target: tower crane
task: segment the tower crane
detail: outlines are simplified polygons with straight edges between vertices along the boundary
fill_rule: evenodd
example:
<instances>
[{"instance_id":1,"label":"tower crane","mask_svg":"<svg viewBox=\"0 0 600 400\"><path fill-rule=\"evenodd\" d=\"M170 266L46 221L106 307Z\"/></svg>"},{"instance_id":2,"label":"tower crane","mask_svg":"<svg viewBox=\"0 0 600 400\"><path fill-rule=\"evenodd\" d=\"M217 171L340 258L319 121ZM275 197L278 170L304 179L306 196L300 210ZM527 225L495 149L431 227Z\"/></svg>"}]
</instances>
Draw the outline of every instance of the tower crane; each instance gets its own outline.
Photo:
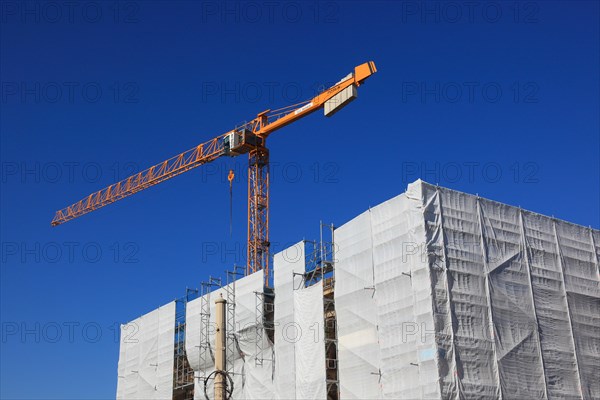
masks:
<instances>
[{"instance_id":1,"label":"tower crane","mask_svg":"<svg viewBox=\"0 0 600 400\"><path fill-rule=\"evenodd\" d=\"M355 67L354 71L332 86L311 99L276 110L266 110L260 113L251 121L138 173L91 194L79 201L56 212L51 224L54 227L110 204L197 167L225 156L234 157L248 153L248 233L246 274L250 274L260 270L265 270L265 280L269 278L269 151L266 145L266 138L274 132L320 109L324 109L325 116L331 116L357 97L357 89L369 77L377 71L374 62L370 61Z\"/></svg>"}]
</instances>

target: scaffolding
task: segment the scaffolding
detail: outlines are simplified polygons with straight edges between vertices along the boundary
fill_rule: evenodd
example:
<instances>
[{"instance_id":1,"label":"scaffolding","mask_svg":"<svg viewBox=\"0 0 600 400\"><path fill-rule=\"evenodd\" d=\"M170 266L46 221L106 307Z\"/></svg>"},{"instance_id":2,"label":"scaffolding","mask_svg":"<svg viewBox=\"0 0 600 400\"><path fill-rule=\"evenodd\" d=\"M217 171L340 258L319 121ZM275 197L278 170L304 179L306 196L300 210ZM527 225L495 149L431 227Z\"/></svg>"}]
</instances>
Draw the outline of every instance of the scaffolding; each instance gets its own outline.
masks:
<instances>
[{"instance_id":1,"label":"scaffolding","mask_svg":"<svg viewBox=\"0 0 600 400\"><path fill-rule=\"evenodd\" d=\"M236 286L236 281L238 276L244 276L244 268L236 265L235 264L232 271L226 271L227 279L227 284L225 287L227 301L226 306L226 371L231 377L235 374L233 361L238 350L238 343L236 335L236 319L235 315L236 301L236 296L235 292Z\"/></svg>"},{"instance_id":2,"label":"scaffolding","mask_svg":"<svg viewBox=\"0 0 600 400\"><path fill-rule=\"evenodd\" d=\"M234 361L240 352L237 334L236 309L236 282L238 278L245 276L245 271L243 267L235 265L231 271L225 271L226 275L226 282L223 282L221 278L217 278L210 276L208 281L201 282L200 313L200 334L198 358L198 363L201 367L195 376L200 384L207 378L214 362L214 352L211 343L211 335L215 333L211 327L211 306L212 294L221 288L226 301L226 316L225 320L226 334L226 361L225 368L228 375L232 377L241 374L241 371L236 371Z\"/></svg>"},{"instance_id":3,"label":"scaffolding","mask_svg":"<svg viewBox=\"0 0 600 400\"><path fill-rule=\"evenodd\" d=\"M235 376L236 398L314 398L333 400L343 398L429 398L472 397L495 399L504 393L521 398L556 397L597 398L593 367L577 360L599 360L593 344L593 332L599 325L594 311L600 297L597 284L599 232L513 207L419 182L410 186L408 192L362 214L340 228L321 224L321 238L314 241L303 241L291 256L283 251L275 255L278 299L277 336L272 339L274 289L265 286L263 274L236 281L242 273L236 268L227 274L227 284L215 278L201 284L202 299L187 303L199 290L186 290L186 296L131 322L142 330L141 343L135 346L123 339L121 345L117 398L150 397L147 392L161 390L173 381L173 400L192 400L194 384L199 398L201 378L212 371L211 298L221 293L229 302L226 312L227 346L228 372ZM514 348L505 363L496 363L495 346ZM461 320L464 330L454 326L456 309L468 317ZM504 331L502 340L487 335L490 326ZM280 328L292 326L304 329L305 336ZM508 384L497 376L507 373L516 384ZM558 383L544 378L548 373L560 377ZM138 379L143 367L149 373L146 380ZM494 284L500 289L491 295L487 286ZM399 323L410 329L398 335ZM331 242L322 238L331 228ZM311 387L317 396L303 396ZM468 380L458 372L472 371ZM205 351L201 356L194 354L200 347ZM342 254L333 244L334 234ZM186 345L192 366L186 361ZM158 335L157 357L154 339ZM173 378L167 375L173 365ZM407 242L415 248L403 248ZM268 358L278 358L270 365Z\"/></svg>"},{"instance_id":4,"label":"scaffolding","mask_svg":"<svg viewBox=\"0 0 600 400\"><path fill-rule=\"evenodd\" d=\"M186 288L186 293L184 297L176 300L175 330L174 353L173 390L173 400L193 400L194 388L194 372L189 364L185 347L186 311L187 303L198 296L198 290Z\"/></svg>"},{"instance_id":5,"label":"scaffolding","mask_svg":"<svg viewBox=\"0 0 600 400\"><path fill-rule=\"evenodd\" d=\"M266 343L273 343L274 337L274 306L273 308L274 294L272 288L264 287L263 291L259 292L255 292L255 366L263 366L264 362L267 361L273 362L272 354L269 354L270 358L265 358L265 347ZM266 335L267 341L265 341L265 336Z\"/></svg>"},{"instance_id":6,"label":"scaffolding","mask_svg":"<svg viewBox=\"0 0 600 400\"><path fill-rule=\"evenodd\" d=\"M222 279L210 276L208 281L201 282L201 291L187 289L185 297L177 300L175 343L174 387L173 400L194 400L194 372L188 363L185 348L185 311L187 302L200 295L200 322L199 365L203 366L195 375L200 383L205 379L214 361L214 356L211 341L211 294L217 290L222 289L227 302L226 309L226 371L231 377L242 373L234 369L234 361L239 351L236 322L236 282L239 277L245 276L244 268L234 265L233 270L226 271L226 283ZM324 334L326 381L327 400L339 400L339 393L336 315L334 297L334 247L333 240L334 226L320 223L320 239L316 241L304 241L307 249L305 257L306 272L301 274L303 286L309 287L323 280ZM255 366L264 366L266 362L274 362L272 352L266 352L268 345L275 340L274 323L274 300L275 294L272 288L263 286L263 291L254 291L255 297L255 353L254 360ZM330 230L331 241L323 241L323 229Z\"/></svg>"},{"instance_id":7,"label":"scaffolding","mask_svg":"<svg viewBox=\"0 0 600 400\"><path fill-rule=\"evenodd\" d=\"M324 297L325 343L327 398L329 400L335 400L339 399L338 357L337 327L335 306L333 284L333 277L323 281Z\"/></svg>"},{"instance_id":8,"label":"scaffolding","mask_svg":"<svg viewBox=\"0 0 600 400\"><path fill-rule=\"evenodd\" d=\"M210 295L214 288L221 288L222 286L221 279L209 276L209 280L201 282L201 326L200 333L199 356L199 365L204 366L214 364L214 355L210 343L211 334L210 323ZM206 377L206 369L200 369L200 373L196 376L202 383Z\"/></svg>"},{"instance_id":9,"label":"scaffolding","mask_svg":"<svg viewBox=\"0 0 600 400\"><path fill-rule=\"evenodd\" d=\"M255 366L262 366L264 361L263 352L264 351L263 344L264 332L262 328L263 324L264 316L264 292L255 292Z\"/></svg>"},{"instance_id":10,"label":"scaffolding","mask_svg":"<svg viewBox=\"0 0 600 400\"><path fill-rule=\"evenodd\" d=\"M185 312L187 303L200 295L200 328L199 365L206 366L195 374L200 383L205 379L214 360L213 350L211 344L211 296L214 291L221 289L227 301L226 310L226 372L232 376L242 373L234 369L234 361L239 351L236 322L236 282L238 278L245 276L244 268L234 265L233 269L226 272L226 283L222 279L210 276L208 281L201 282L201 290L186 289L186 296L177 300L175 339L175 355L173 400L194 400L194 372L188 363L185 348ZM339 392L337 342L337 331L334 296L334 264L333 226L320 223L320 239L316 241L304 241L307 249L305 257L306 272L301 274L302 286L309 287L323 280L324 333L326 381L327 400L339 400ZM266 352L268 344L274 342L274 292L272 288L263 287L263 291L255 291L255 353L254 362L256 366L264 366L266 362L273 362L273 353ZM323 241L323 229L331 231L331 241Z\"/></svg>"},{"instance_id":11,"label":"scaffolding","mask_svg":"<svg viewBox=\"0 0 600 400\"><path fill-rule=\"evenodd\" d=\"M334 296L335 270L334 232L335 228L332 224L327 225L320 222L320 241L304 241L307 249L305 257L306 272L303 274L294 274L302 276L302 285L306 287L311 286L323 280L324 329L325 357L327 400L339 400L338 355L338 346L336 316ZM330 233L330 240L325 242L323 232L324 228L328 228Z\"/></svg>"}]
</instances>

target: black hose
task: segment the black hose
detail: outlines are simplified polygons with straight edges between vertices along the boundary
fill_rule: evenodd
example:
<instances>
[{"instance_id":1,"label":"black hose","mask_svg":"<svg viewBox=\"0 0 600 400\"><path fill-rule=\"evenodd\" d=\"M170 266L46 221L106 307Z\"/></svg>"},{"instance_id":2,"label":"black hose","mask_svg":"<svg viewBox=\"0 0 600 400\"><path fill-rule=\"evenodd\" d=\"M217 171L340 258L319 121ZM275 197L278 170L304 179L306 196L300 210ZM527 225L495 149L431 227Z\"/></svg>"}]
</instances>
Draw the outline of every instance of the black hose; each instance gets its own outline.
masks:
<instances>
[{"instance_id":1,"label":"black hose","mask_svg":"<svg viewBox=\"0 0 600 400\"><path fill-rule=\"evenodd\" d=\"M225 371L215 370L204 379L204 393L206 400L210 400L207 392L208 388L208 384L209 380L214 379L218 375L222 375L225 379L225 388L226 396L225 400L230 400L233 392L234 385L233 380L229 374Z\"/></svg>"}]
</instances>

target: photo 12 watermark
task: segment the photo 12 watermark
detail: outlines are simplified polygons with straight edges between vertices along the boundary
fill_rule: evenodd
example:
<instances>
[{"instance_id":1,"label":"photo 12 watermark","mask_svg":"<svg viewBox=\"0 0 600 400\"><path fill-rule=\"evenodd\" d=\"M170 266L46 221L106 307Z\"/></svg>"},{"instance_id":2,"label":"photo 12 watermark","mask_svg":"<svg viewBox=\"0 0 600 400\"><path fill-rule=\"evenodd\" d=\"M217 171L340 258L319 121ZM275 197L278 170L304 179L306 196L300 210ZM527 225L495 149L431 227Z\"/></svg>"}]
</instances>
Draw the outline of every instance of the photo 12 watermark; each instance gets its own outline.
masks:
<instances>
[{"instance_id":1,"label":"photo 12 watermark","mask_svg":"<svg viewBox=\"0 0 600 400\"><path fill-rule=\"evenodd\" d=\"M241 104L263 103L277 105L281 104L298 103L316 96L322 93L329 88L335 85L335 81L317 82L308 85L293 81L203 81L201 84L201 94L200 98L202 103Z\"/></svg>"},{"instance_id":2,"label":"photo 12 watermark","mask_svg":"<svg viewBox=\"0 0 600 400\"><path fill-rule=\"evenodd\" d=\"M121 324L115 323L108 325L92 321L46 321L42 322L38 321L3 321L1 324L1 337L0 339L2 344L62 344L66 343L71 344L96 344L102 341L107 341L111 343L120 343Z\"/></svg>"},{"instance_id":3,"label":"photo 12 watermark","mask_svg":"<svg viewBox=\"0 0 600 400\"><path fill-rule=\"evenodd\" d=\"M401 0L399 20L404 24L412 23L425 24L499 24L503 23L526 24L537 24L540 20L541 2L529 1L452 1L438 0L434 1L426 0Z\"/></svg>"},{"instance_id":4,"label":"photo 12 watermark","mask_svg":"<svg viewBox=\"0 0 600 400\"><path fill-rule=\"evenodd\" d=\"M342 170L340 164L332 161L317 162L309 163L293 161L283 162L273 161L269 163L269 180L271 184L279 182L286 184L310 183L315 184L339 184L342 178ZM199 173L201 183L218 182L225 184L229 182L230 171L233 171L234 178L234 182L240 182L244 184L248 181L248 164L245 162L236 162L233 164L225 162L223 163L209 163L202 166Z\"/></svg>"},{"instance_id":5,"label":"photo 12 watermark","mask_svg":"<svg viewBox=\"0 0 600 400\"><path fill-rule=\"evenodd\" d=\"M401 86L401 103L440 104L489 104L504 103L527 104L536 104L540 102L540 85L534 81L512 81L508 82L492 81L402 81Z\"/></svg>"},{"instance_id":6,"label":"photo 12 watermark","mask_svg":"<svg viewBox=\"0 0 600 400\"><path fill-rule=\"evenodd\" d=\"M2 161L0 164L0 183L5 184L65 184L98 183L104 180L109 180L112 182L116 182L140 172L140 167L138 163L130 161L124 162L116 162L108 164L92 161L85 162L75 161L50 161L46 162L32 161Z\"/></svg>"},{"instance_id":7,"label":"photo 12 watermark","mask_svg":"<svg viewBox=\"0 0 600 400\"><path fill-rule=\"evenodd\" d=\"M202 263L214 263L242 265L246 264L247 258L248 243L245 241L203 241L200 247L201 255L200 259ZM302 257L306 257L305 251L303 247L305 243L282 242L272 241L269 248L270 254L275 254L281 252L282 259L289 263L293 263L301 261ZM333 246L333 251L329 250L331 254L335 254L336 244L328 243L328 246Z\"/></svg>"},{"instance_id":8,"label":"photo 12 watermark","mask_svg":"<svg viewBox=\"0 0 600 400\"><path fill-rule=\"evenodd\" d=\"M325 0L289 1L262 1L202 0L199 2L200 10L199 21L203 24L213 23L224 24L297 24L301 23L310 24L334 24L339 22L341 2Z\"/></svg>"},{"instance_id":9,"label":"photo 12 watermark","mask_svg":"<svg viewBox=\"0 0 600 400\"><path fill-rule=\"evenodd\" d=\"M133 241L104 243L92 241L81 242L75 241L50 241L46 242L38 241L1 241L0 246L0 259L5 266L24 266L40 264L59 264L75 265L104 263L125 264L136 264L140 262L140 245Z\"/></svg>"},{"instance_id":10,"label":"photo 12 watermark","mask_svg":"<svg viewBox=\"0 0 600 400\"><path fill-rule=\"evenodd\" d=\"M0 100L2 104L34 105L45 104L100 104L104 103L125 104L136 104L140 102L140 85L134 81L113 81L109 82L93 81L0 81Z\"/></svg>"},{"instance_id":11,"label":"photo 12 watermark","mask_svg":"<svg viewBox=\"0 0 600 400\"><path fill-rule=\"evenodd\" d=\"M539 163L532 161L517 161L510 163L491 161L452 161L446 162L404 161L401 165L401 180L405 185L418 179L437 184L454 184L460 182L472 184L477 183L491 183L508 182L518 184L539 184L541 177L541 169Z\"/></svg>"},{"instance_id":12,"label":"photo 12 watermark","mask_svg":"<svg viewBox=\"0 0 600 400\"><path fill-rule=\"evenodd\" d=\"M0 20L2 24L68 24L72 25L83 24L92 24L96 25L107 24L137 24L140 20L142 2L132 1L75 1L71 0L61 1L10 0L3 0L0 4Z\"/></svg>"}]
</instances>

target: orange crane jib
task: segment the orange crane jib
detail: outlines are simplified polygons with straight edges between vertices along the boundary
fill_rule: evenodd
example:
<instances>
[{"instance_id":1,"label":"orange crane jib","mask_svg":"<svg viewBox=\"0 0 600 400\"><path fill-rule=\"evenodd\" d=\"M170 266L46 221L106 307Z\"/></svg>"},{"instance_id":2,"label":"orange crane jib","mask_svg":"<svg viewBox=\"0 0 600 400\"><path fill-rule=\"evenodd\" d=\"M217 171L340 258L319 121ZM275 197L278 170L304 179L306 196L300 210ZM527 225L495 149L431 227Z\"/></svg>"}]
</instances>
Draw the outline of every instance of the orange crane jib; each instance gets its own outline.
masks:
<instances>
[{"instance_id":1,"label":"orange crane jib","mask_svg":"<svg viewBox=\"0 0 600 400\"><path fill-rule=\"evenodd\" d=\"M252 121L197 146L101 190L91 194L78 202L56 212L51 225L56 226L76 218L121 199L223 156L236 156L247 153L249 158L248 191L248 224L247 275L260 270L265 270L265 278L268 282L269 266L269 152L266 146L266 138L275 131L316 111L323 108L326 116L331 116L357 97L357 88L369 77L377 71L374 63L370 61L354 68L354 72L349 74L341 80L312 99L276 110L267 110L260 113Z\"/></svg>"}]
</instances>

